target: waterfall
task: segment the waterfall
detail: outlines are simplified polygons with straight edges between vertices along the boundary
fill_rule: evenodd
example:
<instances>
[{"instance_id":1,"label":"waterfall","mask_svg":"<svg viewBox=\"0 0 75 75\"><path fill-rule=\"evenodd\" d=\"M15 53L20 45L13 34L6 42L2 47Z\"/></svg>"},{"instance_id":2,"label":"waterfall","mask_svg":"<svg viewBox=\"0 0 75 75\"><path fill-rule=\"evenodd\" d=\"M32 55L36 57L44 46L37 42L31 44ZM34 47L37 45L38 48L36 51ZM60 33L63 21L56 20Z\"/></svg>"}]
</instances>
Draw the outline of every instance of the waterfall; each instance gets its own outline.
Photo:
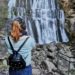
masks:
<instances>
[{"instance_id":1,"label":"waterfall","mask_svg":"<svg viewBox=\"0 0 75 75\"><path fill-rule=\"evenodd\" d=\"M57 0L9 0L8 5L8 9L9 13L8 14L8 18L12 18L12 19L17 16L19 16L23 18L23 20L24 18L27 26L27 31L28 35L32 35L30 36L34 37L35 41L40 44L44 44L52 42L57 42L55 43L60 42L68 42L69 40L67 36L64 28L65 20L64 12L61 8L61 11L58 3ZM14 7L16 14L16 15L14 14L13 7Z\"/></svg>"},{"instance_id":2,"label":"waterfall","mask_svg":"<svg viewBox=\"0 0 75 75\"><path fill-rule=\"evenodd\" d=\"M60 12L60 18L59 16L60 20L59 18L60 22L60 26L61 36L64 38L61 39L65 42L66 41L68 41L68 37L66 35L64 28L65 18L63 10L58 11ZM63 37L63 36L64 36L65 37Z\"/></svg>"},{"instance_id":3,"label":"waterfall","mask_svg":"<svg viewBox=\"0 0 75 75\"><path fill-rule=\"evenodd\" d=\"M14 8L16 4L16 0L9 0L8 5L8 18L10 18L14 15L12 15L13 11L12 13L13 9L13 6Z\"/></svg>"}]
</instances>

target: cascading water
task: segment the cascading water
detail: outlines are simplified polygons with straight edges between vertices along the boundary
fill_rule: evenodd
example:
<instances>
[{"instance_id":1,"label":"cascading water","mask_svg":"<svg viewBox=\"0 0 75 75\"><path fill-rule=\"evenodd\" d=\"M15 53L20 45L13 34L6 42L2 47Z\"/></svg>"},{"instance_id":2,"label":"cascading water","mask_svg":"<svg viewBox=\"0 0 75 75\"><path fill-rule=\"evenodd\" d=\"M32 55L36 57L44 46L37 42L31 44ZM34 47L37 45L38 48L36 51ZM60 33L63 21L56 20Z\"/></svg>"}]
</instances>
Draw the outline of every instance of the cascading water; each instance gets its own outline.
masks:
<instances>
[{"instance_id":1,"label":"cascading water","mask_svg":"<svg viewBox=\"0 0 75 75\"><path fill-rule=\"evenodd\" d=\"M13 9L12 11L13 7L15 7L16 3L15 5L16 1L17 0L9 0L8 7L8 18L10 18L14 15L12 15L13 11L12 13Z\"/></svg>"},{"instance_id":2,"label":"cascading water","mask_svg":"<svg viewBox=\"0 0 75 75\"><path fill-rule=\"evenodd\" d=\"M68 42L68 38L64 29L65 18L63 10L61 10L60 11L59 6L56 0L9 0L8 5L9 9L8 7L9 15L8 13L8 18L13 18L17 16L19 16L25 19L25 23L26 21L28 35L31 35L35 39L37 43L42 44L44 44L49 43L54 41L55 42Z\"/></svg>"}]
</instances>

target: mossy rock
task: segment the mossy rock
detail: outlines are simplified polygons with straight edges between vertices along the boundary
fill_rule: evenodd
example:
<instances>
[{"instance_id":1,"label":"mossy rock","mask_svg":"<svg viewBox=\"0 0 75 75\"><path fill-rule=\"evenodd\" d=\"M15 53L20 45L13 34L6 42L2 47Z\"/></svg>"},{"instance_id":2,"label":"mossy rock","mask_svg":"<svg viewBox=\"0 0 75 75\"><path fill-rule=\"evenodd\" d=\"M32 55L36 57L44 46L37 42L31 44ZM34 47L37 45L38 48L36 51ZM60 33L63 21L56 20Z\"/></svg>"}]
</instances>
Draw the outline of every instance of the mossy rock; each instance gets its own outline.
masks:
<instances>
[{"instance_id":1,"label":"mossy rock","mask_svg":"<svg viewBox=\"0 0 75 75\"><path fill-rule=\"evenodd\" d=\"M0 29L5 26L6 19L5 21L6 17L7 19L8 13L8 9L7 4L7 0L1 0L0 3Z\"/></svg>"}]
</instances>

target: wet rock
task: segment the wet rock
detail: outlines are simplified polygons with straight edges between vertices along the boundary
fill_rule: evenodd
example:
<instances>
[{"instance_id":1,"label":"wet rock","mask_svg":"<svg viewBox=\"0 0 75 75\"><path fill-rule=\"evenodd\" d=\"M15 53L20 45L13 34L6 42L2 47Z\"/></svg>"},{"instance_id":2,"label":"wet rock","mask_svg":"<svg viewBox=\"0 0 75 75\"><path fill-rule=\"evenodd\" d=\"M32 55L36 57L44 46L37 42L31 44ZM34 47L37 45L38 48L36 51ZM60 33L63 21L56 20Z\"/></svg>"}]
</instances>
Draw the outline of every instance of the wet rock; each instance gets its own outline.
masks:
<instances>
[{"instance_id":1,"label":"wet rock","mask_svg":"<svg viewBox=\"0 0 75 75\"><path fill-rule=\"evenodd\" d=\"M51 62L47 60L46 60L41 63L45 64L43 65L45 70L46 69L49 71L47 72L52 72L52 69L56 69L55 65Z\"/></svg>"},{"instance_id":2,"label":"wet rock","mask_svg":"<svg viewBox=\"0 0 75 75\"><path fill-rule=\"evenodd\" d=\"M35 75L40 75L40 73L41 73L39 69L32 69L32 74Z\"/></svg>"},{"instance_id":3,"label":"wet rock","mask_svg":"<svg viewBox=\"0 0 75 75\"><path fill-rule=\"evenodd\" d=\"M52 74L54 73L50 72L45 75L54 75Z\"/></svg>"}]
</instances>

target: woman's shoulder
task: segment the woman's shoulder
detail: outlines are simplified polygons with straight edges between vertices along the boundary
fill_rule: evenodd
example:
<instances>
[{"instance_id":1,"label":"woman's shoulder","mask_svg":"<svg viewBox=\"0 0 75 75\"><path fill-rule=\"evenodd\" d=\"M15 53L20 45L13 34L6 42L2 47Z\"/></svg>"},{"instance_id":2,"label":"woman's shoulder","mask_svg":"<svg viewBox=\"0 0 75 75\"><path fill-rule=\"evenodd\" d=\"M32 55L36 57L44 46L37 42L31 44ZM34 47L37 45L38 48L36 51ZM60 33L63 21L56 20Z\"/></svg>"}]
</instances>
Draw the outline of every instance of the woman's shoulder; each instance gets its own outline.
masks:
<instances>
[{"instance_id":1,"label":"woman's shoulder","mask_svg":"<svg viewBox=\"0 0 75 75\"><path fill-rule=\"evenodd\" d=\"M35 41L33 37L31 36L30 36L25 35L21 36L19 40L18 41L18 42L23 41L24 41L27 37L29 41ZM8 37L9 37L12 42L14 42L11 36L6 36L5 37L5 41L8 42Z\"/></svg>"},{"instance_id":2,"label":"woman's shoulder","mask_svg":"<svg viewBox=\"0 0 75 75\"><path fill-rule=\"evenodd\" d=\"M25 35L21 37L20 40L23 40L27 38L32 40L33 38L33 37Z\"/></svg>"}]
</instances>

